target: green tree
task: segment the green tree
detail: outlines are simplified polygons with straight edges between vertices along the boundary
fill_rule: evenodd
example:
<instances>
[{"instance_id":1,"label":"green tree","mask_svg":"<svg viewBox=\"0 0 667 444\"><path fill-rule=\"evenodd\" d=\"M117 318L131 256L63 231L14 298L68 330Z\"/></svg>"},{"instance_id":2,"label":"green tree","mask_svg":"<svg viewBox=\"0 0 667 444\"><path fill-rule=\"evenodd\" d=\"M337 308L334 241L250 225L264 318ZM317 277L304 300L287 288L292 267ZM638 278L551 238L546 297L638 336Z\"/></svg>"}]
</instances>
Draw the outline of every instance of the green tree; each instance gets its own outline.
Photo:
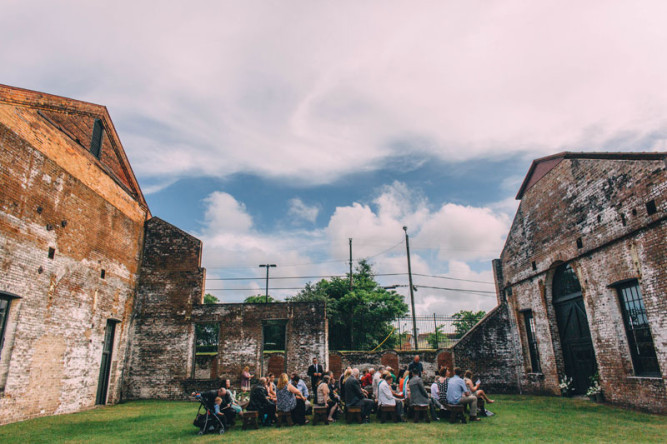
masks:
<instances>
[{"instance_id":1,"label":"green tree","mask_svg":"<svg viewBox=\"0 0 667 444\"><path fill-rule=\"evenodd\" d=\"M204 304L217 304L221 302L213 295L207 293L204 297Z\"/></svg>"},{"instance_id":2,"label":"green tree","mask_svg":"<svg viewBox=\"0 0 667 444\"><path fill-rule=\"evenodd\" d=\"M445 343L445 335L442 330L443 326L439 324L436 328L434 333L429 334L427 338L427 342L431 348L436 349L440 348L440 344Z\"/></svg>"},{"instance_id":3,"label":"green tree","mask_svg":"<svg viewBox=\"0 0 667 444\"><path fill-rule=\"evenodd\" d=\"M324 279L314 284L308 283L305 288L289 300L294 302L309 301L324 301L327 305L327 317L329 321L329 347L333 350L365 350L374 348L393 332L391 323L395 318L407 314L408 308L403 297L394 291L389 291L381 287L377 282L371 266L367 261L361 259L352 275L352 290L350 286L350 275L345 278L336 277L329 279ZM397 342L398 337L394 334L383 344L382 348L393 348Z\"/></svg>"},{"instance_id":4,"label":"green tree","mask_svg":"<svg viewBox=\"0 0 667 444\"><path fill-rule=\"evenodd\" d=\"M453 324L455 327L457 336L460 338L466 333L478 322L485 316L486 312L484 311L480 311L476 312L462 310L452 315L452 318L454 318Z\"/></svg>"},{"instance_id":5,"label":"green tree","mask_svg":"<svg viewBox=\"0 0 667 444\"><path fill-rule=\"evenodd\" d=\"M244 303L266 303L267 301L267 297L264 295L258 295L260 294L252 296L247 297L244 301ZM269 295L268 297L268 302L270 303L277 302L277 300L276 300Z\"/></svg>"}]
</instances>

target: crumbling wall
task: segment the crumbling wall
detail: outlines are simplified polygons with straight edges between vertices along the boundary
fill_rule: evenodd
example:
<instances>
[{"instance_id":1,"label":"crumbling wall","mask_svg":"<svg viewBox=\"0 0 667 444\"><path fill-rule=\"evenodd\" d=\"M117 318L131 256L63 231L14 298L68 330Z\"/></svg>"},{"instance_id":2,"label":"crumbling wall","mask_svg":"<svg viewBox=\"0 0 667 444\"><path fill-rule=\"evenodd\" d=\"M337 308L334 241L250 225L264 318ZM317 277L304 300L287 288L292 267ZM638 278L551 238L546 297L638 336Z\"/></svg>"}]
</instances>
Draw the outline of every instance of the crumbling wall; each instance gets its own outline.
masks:
<instances>
[{"instance_id":1,"label":"crumbling wall","mask_svg":"<svg viewBox=\"0 0 667 444\"><path fill-rule=\"evenodd\" d=\"M517 391L517 352L514 346L508 308L506 304L501 304L492 310L458 341L453 347L454 366L459 367L464 371L469 369L482 381L484 390L490 393L509 393Z\"/></svg>"},{"instance_id":2,"label":"crumbling wall","mask_svg":"<svg viewBox=\"0 0 667 444\"><path fill-rule=\"evenodd\" d=\"M601 384L606 399L614 403L656 412L667 412L667 297L667 176L664 154L662 159L565 159L538 181L524 194L501 257L502 294L506 297L517 340L521 341L521 383L524 390L533 393L560 393L557 380L564 372L563 358L552 298L552 281L555 268L563 262L570 263L580 282ZM635 377L617 291L612 285L628 279L638 279L663 378ZM541 371L532 373L522 310L531 310L534 316ZM650 214L648 204L653 201L656 211Z\"/></svg>"},{"instance_id":3,"label":"crumbling wall","mask_svg":"<svg viewBox=\"0 0 667 444\"><path fill-rule=\"evenodd\" d=\"M35 110L0 104L0 291L18 297L12 300L0 362L0 424L45 415L73 412L95 406L105 328L109 318L118 321L116 326L107 402L118 402L128 339L128 327L134 303L134 287L138 270L147 210L120 186L90 154L38 116Z\"/></svg>"},{"instance_id":4,"label":"crumbling wall","mask_svg":"<svg viewBox=\"0 0 667 444\"><path fill-rule=\"evenodd\" d=\"M123 394L124 399L148 398L177 399L184 397L181 381L194 377L194 328L192 316L193 306L202 302L205 271L200 265L202 242L161 219L155 217L146 222L143 258L137 283L136 304L132 332L131 355L128 359Z\"/></svg>"},{"instance_id":5,"label":"crumbling wall","mask_svg":"<svg viewBox=\"0 0 667 444\"><path fill-rule=\"evenodd\" d=\"M289 373L298 372L304 380L308 380L306 376L308 367L312 362L312 357L317 357L320 362L326 364L328 360L328 354L326 309L324 303L300 303L240 304L211 304L197 305L193 308L192 317L193 322L208 323L220 323L220 340L218 348L218 377L222 379L230 379L233 385L238 386L240 382L240 375L245 365L250 367L250 373L258 377L269 372L268 361L264 359L263 342L263 320L286 320L286 334L285 367Z\"/></svg>"}]
</instances>

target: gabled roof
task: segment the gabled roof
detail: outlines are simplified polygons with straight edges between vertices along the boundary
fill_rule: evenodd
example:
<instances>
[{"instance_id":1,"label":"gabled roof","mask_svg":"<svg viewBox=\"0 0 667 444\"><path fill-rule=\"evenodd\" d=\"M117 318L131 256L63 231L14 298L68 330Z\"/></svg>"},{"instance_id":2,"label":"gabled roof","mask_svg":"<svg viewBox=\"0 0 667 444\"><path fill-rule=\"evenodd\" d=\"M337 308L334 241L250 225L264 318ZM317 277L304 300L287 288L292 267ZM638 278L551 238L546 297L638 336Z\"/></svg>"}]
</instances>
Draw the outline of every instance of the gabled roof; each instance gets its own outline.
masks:
<instances>
[{"instance_id":1,"label":"gabled roof","mask_svg":"<svg viewBox=\"0 0 667 444\"><path fill-rule=\"evenodd\" d=\"M0 84L0 105L8 105L30 110L33 118L38 119L57 129L84 151L90 154L90 158L126 192L150 213L148 206L124 150L106 107L104 106L30 90ZM103 134L102 147L99 158L90 153L91 144L94 124L96 119L100 120L104 129Z\"/></svg>"},{"instance_id":2,"label":"gabled roof","mask_svg":"<svg viewBox=\"0 0 667 444\"><path fill-rule=\"evenodd\" d=\"M529 189L564 159L584 159L617 160L663 160L667 159L667 153L663 152L564 152L540 158L533 161L525 178L516 196L516 200L521 200L525 192Z\"/></svg>"}]
</instances>

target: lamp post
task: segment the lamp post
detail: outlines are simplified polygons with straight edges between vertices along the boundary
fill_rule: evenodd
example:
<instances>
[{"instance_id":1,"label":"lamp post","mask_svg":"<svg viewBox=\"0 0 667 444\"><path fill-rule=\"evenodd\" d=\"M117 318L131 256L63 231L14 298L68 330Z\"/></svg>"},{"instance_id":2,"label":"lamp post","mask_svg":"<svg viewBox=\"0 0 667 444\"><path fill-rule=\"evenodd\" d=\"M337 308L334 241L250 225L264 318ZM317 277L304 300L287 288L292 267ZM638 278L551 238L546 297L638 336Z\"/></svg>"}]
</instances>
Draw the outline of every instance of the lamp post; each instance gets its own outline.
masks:
<instances>
[{"instance_id":1,"label":"lamp post","mask_svg":"<svg viewBox=\"0 0 667 444\"><path fill-rule=\"evenodd\" d=\"M407 231L407 226L402 226L405 233L407 256L409 282L412 312L413 330L415 350L418 350L418 342L416 322L415 313L414 292L414 288L412 279L411 268L410 254L409 243L409 237Z\"/></svg>"},{"instance_id":2,"label":"lamp post","mask_svg":"<svg viewBox=\"0 0 667 444\"><path fill-rule=\"evenodd\" d=\"M277 265L275 264L260 264L259 267L267 268L266 269L266 286L265 299L265 303L268 303L268 297L269 277L269 269L272 267L277 267Z\"/></svg>"}]
</instances>

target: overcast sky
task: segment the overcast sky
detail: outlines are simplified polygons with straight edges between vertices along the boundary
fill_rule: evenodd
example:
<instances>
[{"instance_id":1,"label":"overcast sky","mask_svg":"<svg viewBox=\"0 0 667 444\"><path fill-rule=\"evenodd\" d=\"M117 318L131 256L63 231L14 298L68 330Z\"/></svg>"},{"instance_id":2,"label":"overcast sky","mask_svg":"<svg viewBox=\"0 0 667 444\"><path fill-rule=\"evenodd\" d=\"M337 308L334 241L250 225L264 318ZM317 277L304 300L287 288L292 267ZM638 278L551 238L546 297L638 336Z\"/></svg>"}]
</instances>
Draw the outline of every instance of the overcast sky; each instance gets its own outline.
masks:
<instances>
[{"instance_id":1,"label":"overcast sky","mask_svg":"<svg viewBox=\"0 0 667 444\"><path fill-rule=\"evenodd\" d=\"M116 1L109 2L4 0L0 14L0 83L66 96L107 106L153 213L203 239L208 291L229 303L263 291L264 280L217 281L213 278L263 277L258 263L276 263L271 275L286 277L343 274L347 271L348 238L353 238L354 259L369 258L380 275L383 285L408 284L403 225L409 228L414 272L479 282L415 276L418 313L450 314L461 309L487 310L495 306L495 295L422 288L426 286L493 291L490 260L498 257L518 203L513 199L532 159L562 151L667 151L667 2L661 1L289 1ZM301 287L309 279L272 280L271 287ZM283 299L297 290L272 290L272 295Z\"/></svg>"}]
</instances>

